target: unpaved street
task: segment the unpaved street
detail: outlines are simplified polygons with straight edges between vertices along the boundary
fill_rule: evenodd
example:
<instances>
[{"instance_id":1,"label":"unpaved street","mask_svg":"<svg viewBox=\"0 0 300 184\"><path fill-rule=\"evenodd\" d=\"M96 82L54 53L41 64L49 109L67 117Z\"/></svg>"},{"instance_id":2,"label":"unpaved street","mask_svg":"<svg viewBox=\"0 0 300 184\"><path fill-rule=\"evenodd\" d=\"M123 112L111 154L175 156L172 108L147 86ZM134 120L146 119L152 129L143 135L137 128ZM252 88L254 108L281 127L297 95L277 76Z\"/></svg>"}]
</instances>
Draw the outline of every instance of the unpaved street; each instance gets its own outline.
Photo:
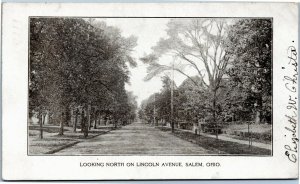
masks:
<instances>
[{"instance_id":1,"label":"unpaved street","mask_svg":"<svg viewBox=\"0 0 300 184\"><path fill-rule=\"evenodd\" d=\"M98 136L92 139L81 142L73 146L60 151L55 154L62 155L99 155L103 154L108 155L119 155L117 154L128 155L135 154L142 155L177 155L175 154L184 155L194 155L205 154L209 153L209 151L194 144L174 136L169 133L161 131L153 127L137 122L136 122L117 130L115 130L103 135Z\"/></svg>"}]
</instances>

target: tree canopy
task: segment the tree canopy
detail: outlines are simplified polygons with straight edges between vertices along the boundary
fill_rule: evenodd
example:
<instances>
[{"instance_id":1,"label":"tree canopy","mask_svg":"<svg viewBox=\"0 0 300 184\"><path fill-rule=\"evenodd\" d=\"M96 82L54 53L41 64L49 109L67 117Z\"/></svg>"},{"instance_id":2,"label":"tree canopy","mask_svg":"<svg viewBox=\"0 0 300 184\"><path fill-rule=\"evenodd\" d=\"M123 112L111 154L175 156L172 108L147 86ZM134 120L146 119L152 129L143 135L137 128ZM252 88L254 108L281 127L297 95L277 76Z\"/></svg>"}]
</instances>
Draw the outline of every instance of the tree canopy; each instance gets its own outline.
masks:
<instances>
[{"instance_id":1,"label":"tree canopy","mask_svg":"<svg viewBox=\"0 0 300 184\"><path fill-rule=\"evenodd\" d=\"M133 37L125 38L117 28L108 26L104 23L90 19L72 18L30 18L30 69L29 92L29 101L30 109L37 112L47 111L55 114L66 113L76 107L82 107L85 112L88 111L88 106L96 107L103 112L111 113L115 119L120 118L119 114L128 117L134 117L134 113L135 104L133 96L125 90L125 83L129 82L129 66L136 66L135 60L131 57L131 53L136 45L137 38Z\"/></svg>"},{"instance_id":2,"label":"tree canopy","mask_svg":"<svg viewBox=\"0 0 300 184\"><path fill-rule=\"evenodd\" d=\"M167 38L163 38L152 48L152 52L140 59L148 66L146 81L158 76L168 70L173 70L185 76L186 80L176 89L178 95L174 95L174 100L180 108L176 110L175 114L182 113L185 115L177 117L189 122L204 119L208 122L215 123L233 121L254 121L257 123L271 123L271 117L272 81L271 77L272 71L272 23L271 19L225 19L196 18L192 19L171 19L167 25ZM170 64L166 64L161 58L167 55L172 56L174 60ZM148 105L143 104L142 109ZM162 91L159 95L163 95Z\"/></svg>"}]
</instances>

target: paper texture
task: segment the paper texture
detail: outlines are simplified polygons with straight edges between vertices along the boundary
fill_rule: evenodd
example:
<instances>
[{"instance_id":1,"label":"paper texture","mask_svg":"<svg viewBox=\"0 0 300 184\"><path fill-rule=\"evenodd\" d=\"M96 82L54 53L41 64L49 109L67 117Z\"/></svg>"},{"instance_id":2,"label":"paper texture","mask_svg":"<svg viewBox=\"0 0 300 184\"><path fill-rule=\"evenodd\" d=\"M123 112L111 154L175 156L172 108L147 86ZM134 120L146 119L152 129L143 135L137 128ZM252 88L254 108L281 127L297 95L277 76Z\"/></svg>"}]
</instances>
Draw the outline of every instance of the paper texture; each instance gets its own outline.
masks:
<instances>
[{"instance_id":1,"label":"paper texture","mask_svg":"<svg viewBox=\"0 0 300 184\"><path fill-rule=\"evenodd\" d=\"M92 4L54 3L49 4L27 3L4 3L2 7L2 81L3 87L2 140L2 172L4 180L104 180L159 179L243 179L298 178L298 7L296 3L107 3Z\"/></svg>"}]
</instances>

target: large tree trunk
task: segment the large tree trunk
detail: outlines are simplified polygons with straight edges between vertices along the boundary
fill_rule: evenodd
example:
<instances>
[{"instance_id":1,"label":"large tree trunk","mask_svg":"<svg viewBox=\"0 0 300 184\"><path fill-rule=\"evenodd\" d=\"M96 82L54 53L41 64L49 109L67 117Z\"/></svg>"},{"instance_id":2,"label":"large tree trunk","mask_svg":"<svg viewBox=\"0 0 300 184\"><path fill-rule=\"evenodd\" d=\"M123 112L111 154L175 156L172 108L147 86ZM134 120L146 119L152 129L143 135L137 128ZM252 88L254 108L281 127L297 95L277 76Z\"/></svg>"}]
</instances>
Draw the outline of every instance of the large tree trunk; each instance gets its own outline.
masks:
<instances>
[{"instance_id":1,"label":"large tree trunk","mask_svg":"<svg viewBox=\"0 0 300 184\"><path fill-rule=\"evenodd\" d=\"M171 131L173 134L175 129L174 114L174 104L173 95L174 97L173 92L173 83L172 83L171 98L171 105L170 103L171 107L171 115L170 119L171 123Z\"/></svg>"},{"instance_id":2,"label":"large tree trunk","mask_svg":"<svg viewBox=\"0 0 300 184\"><path fill-rule=\"evenodd\" d=\"M52 124L52 119L50 111L48 114L48 123L49 125Z\"/></svg>"},{"instance_id":3,"label":"large tree trunk","mask_svg":"<svg viewBox=\"0 0 300 184\"><path fill-rule=\"evenodd\" d=\"M42 113L42 124L45 125L46 117L47 114L45 112L44 116Z\"/></svg>"},{"instance_id":4,"label":"large tree trunk","mask_svg":"<svg viewBox=\"0 0 300 184\"><path fill-rule=\"evenodd\" d=\"M75 113L75 119L73 127L73 131L76 132L76 128L78 119L78 110L76 110Z\"/></svg>"},{"instance_id":5,"label":"large tree trunk","mask_svg":"<svg viewBox=\"0 0 300 184\"><path fill-rule=\"evenodd\" d=\"M45 122L46 114L42 114L42 124L45 125Z\"/></svg>"},{"instance_id":6,"label":"large tree trunk","mask_svg":"<svg viewBox=\"0 0 300 184\"><path fill-rule=\"evenodd\" d=\"M213 103L212 101L213 105L212 109L213 111L213 122L214 122L216 126L215 130L216 132L215 131L216 137L216 139L218 139L219 125L218 121L217 123L216 112L216 94L217 90L215 89L213 89Z\"/></svg>"},{"instance_id":7,"label":"large tree trunk","mask_svg":"<svg viewBox=\"0 0 300 184\"><path fill-rule=\"evenodd\" d=\"M59 135L63 135L64 133L64 120L63 122L64 117L64 113L62 113L60 120L60 130Z\"/></svg>"},{"instance_id":8,"label":"large tree trunk","mask_svg":"<svg viewBox=\"0 0 300 184\"><path fill-rule=\"evenodd\" d=\"M66 123L65 121L66 125L67 126L69 126L67 127L71 126L71 113L69 109L67 107L66 109L65 113L66 111L65 119Z\"/></svg>"},{"instance_id":9,"label":"large tree trunk","mask_svg":"<svg viewBox=\"0 0 300 184\"><path fill-rule=\"evenodd\" d=\"M98 113L97 115L95 111L94 113L94 129L98 128L97 127L97 125Z\"/></svg>"},{"instance_id":10,"label":"large tree trunk","mask_svg":"<svg viewBox=\"0 0 300 184\"><path fill-rule=\"evenodd\" d=\"M85 108L87 108L87 115L86 119L85 117L86 121L84 124L84 137L87 138L88 137L88 133L90 124L90 105L89 105Z\"/></svg>"},{"instance_id":11,"label":"large tree trunk","mask_svg":"<svg viewBox=\"0 0 300 184\"><path fill-rule=\"evenodd\" d=\"M91 112L91 105L88 105L87 114L88 128L88 130L90 130L92 126L91 123L91 114L90 116Z\"/></svg>"},{"instance_id":12,"label":"large tree trunk","mask_svg":"<svg viewBox=\"0 0 300 184\"><path fill-rule=\"evenodd\" d=\"M113 120L114 123L114 127L117 128L117 120Z\"/></svg>"},{"instance_id":13,"label":"large tree trunk","mask_svg":"<svg viewBox=\"0 0 300 184\"><path fill-rule=\"evenodd\" d=\"M29 111L29 120L30 124L34 123L32 121L33 116L34 118L34 113L31 111Z\"/></svg>"},{"instance_id":14,"label":"large tree trunk","mask_svg":"<svg viewBox=\"0 0 300 184\"><path fill-rule=\"evenodd\" d=\"M256 103L256 111L255 120L255 124L260 124L261 122L261 116L262 102L262 97L261 96L257 98Z\"/></svg>"},{"instance_id":15,"label":"large tree trunk","mask_svg":"<svg viewBox=\"0 0 300 184\"><path fill-rule=\"evenodd\" d=\"M81 113L81 133L85 132L84 131L85 122L84 119L84 110L82 110Z\"/></svg>"},{"instance_id":16,"label":"large tree trunk","mask_svg":"<svg viewBox=\"0 0 300 184\"><path fill-rule=\"evenodd\" d=\"M39 138L42 139L43 139L43 121L42 123L43 115L41 114L40 113L39 118L40 132Z\"/></svg>"},{"instance_id":17,"label":"large tree trunk","mask_svg":"<svg viewBox=\"0 0 300 184\"><path fill-rule=\"evenodd\" d=\"M99 118L98 122L98 126L101 126L103 121L102 118L101 113L99 113L98 120Z\"/></svg>"}]
</instances>

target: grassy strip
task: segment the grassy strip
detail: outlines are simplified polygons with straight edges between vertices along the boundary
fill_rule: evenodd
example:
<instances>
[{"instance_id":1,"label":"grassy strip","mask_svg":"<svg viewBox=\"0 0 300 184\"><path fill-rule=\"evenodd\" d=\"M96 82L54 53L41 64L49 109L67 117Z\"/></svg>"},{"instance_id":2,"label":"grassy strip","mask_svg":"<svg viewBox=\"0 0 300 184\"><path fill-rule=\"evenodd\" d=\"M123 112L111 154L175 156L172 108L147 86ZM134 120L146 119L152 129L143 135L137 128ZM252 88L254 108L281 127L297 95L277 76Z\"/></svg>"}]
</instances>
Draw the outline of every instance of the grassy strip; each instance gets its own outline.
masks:
<instances>
[{"instance_id":1,"label":"grassy strip","mask_svg":"<svg viewBox=\"0 0 300 184\"><path fill-rule=\"evenodd\" d=\"M75 141L75 142L68 144L65 145L53 150L47 152L44 154L53 154L67 148L75 145L80 142L82 141Z\"/></svg>"},{"instance_id":2,"label":"grassy strip","mask_svg":"<svg viewBox=\"0 0 300 184\"><path fill-rule=\"evenodd\" d=\"M252 137L252 141L266 144L270 144L272 143L270 139L268 138L269 139L258 138L260 139ZM248 141L249 139L249 137L238 136L230 134L222 134L225 136L240 140ZM270 135L269 133L268 137Z\"/></svg>"},{"instance_id":3,"label":"grassy strip","mask_svg":"<svg viewBox=\"0 0 300 184\"><path fill-rule=\"evenodd\" d=\"M202 136L200 135L196 135L190 132L182 131L175 129L174 134L176 136L194 143L208 150L218 150L218 153L222 154L226 154L251 155L271 155L271 150L256 147L252 146L249 149L249 146L244 144L235 143L235 142L226 141L209 137ZM163 131L170 132L171 130L170 128L166 127L156 127Z\"/></svg>"},{"instance_id":4,"label":"grassy strip","mask_svg":"<svg viewBox=\"0 0 300 184\"><path fill-rule=\"evenodd\" d=\"M79 142L83 142L81 141L77 141L72 143L71 143L60 147L56 149L46 152L45 154L53 154L62 150L73 146L79 143ZM119 128L118 126L117 128L113 128L109 130L99 133L95 135L90 136L84 139L91 139L98 136L105 134L113 130L120 129L121 127ZM89 133L91 133L90 131ZM93 133L95 133L94 131Z\"/></svg>"},{"instance_id":5,"label":"grassy strip","mask_svg":"<svg viewBox=\"0 0 300 184\"><path fill-rule=\"evenodd\" d=\"M59 135L56 133L50 133L48 132L53 132L52 129L48 128L51 131L47 132L45 131L44 137L46 137L44 139L40 139L38 138L39 132L38 130L30 130L29 135L30 135L29 148L29 153L30 155L43 154L53 154L62 150L70 147L73 146L78 143L88 139L92 139L93 138L109 132L116 129L120 129L121 127L116 128L112 127L107 130L101 131L89 131L89 136L85 138L80 131L75 133L69 130L66 130L64 135Z\"/></svg>"}]
</instances>

